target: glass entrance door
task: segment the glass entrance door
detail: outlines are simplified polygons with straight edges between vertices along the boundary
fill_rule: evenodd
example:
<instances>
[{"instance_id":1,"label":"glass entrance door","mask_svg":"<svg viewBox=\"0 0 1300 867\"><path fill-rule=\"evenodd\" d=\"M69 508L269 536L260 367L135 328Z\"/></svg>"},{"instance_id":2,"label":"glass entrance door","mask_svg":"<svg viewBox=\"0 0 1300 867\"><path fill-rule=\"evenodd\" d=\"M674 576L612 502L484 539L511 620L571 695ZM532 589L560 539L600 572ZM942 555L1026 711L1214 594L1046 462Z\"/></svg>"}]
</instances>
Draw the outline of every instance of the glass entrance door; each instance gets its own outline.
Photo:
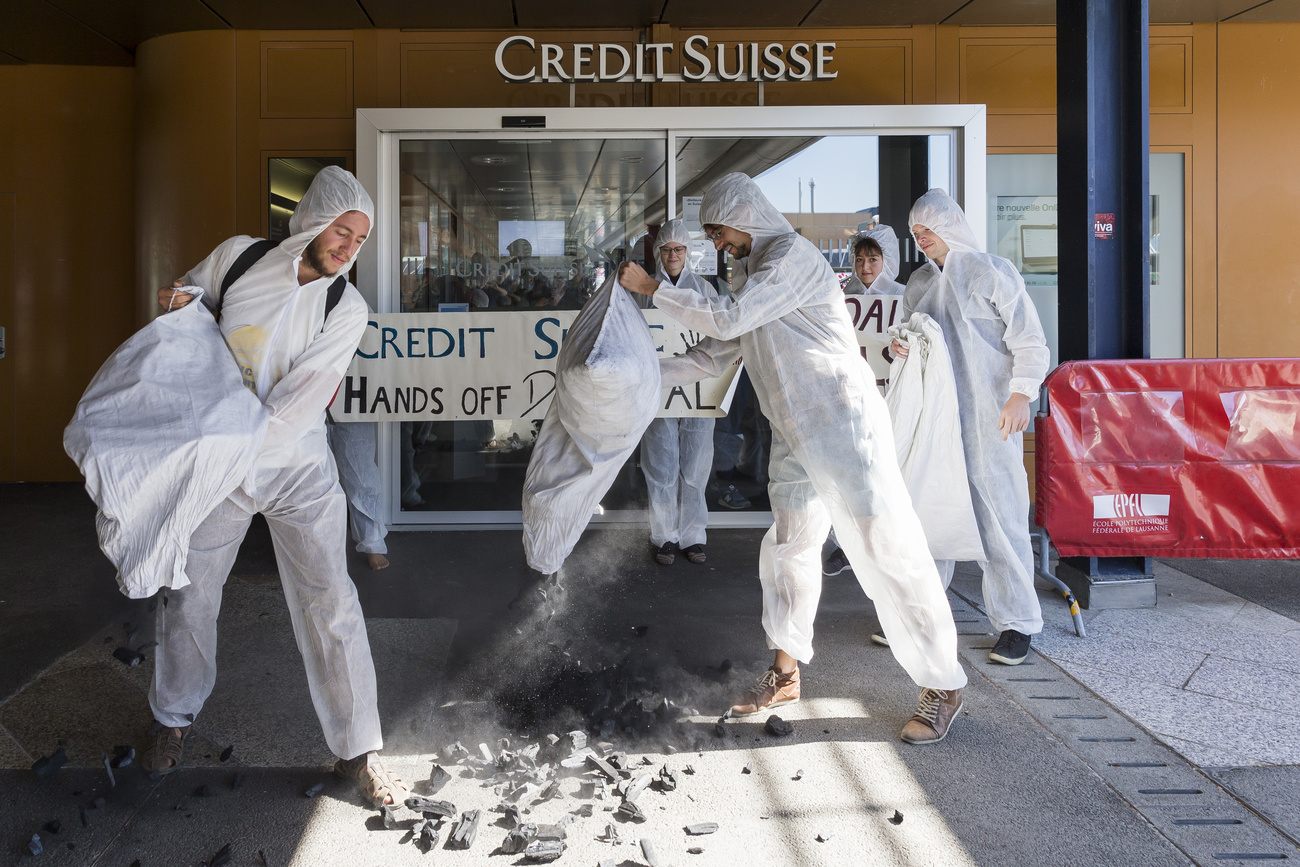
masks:
<instances>
[{"instance_id":1,"label":"glass entrance door","mask_svg":"<svg viewBox=\"0 0 1300 867\"><path fill-rule=\"evenodd\" d=\"M577 311L602 284L613 264L633 257L633 248L664 220L666 198L665 137L567 138L538 136L526 139L405 139L399 143L399 260L396 310L405 313L431 312L509 317L542 311ZM541 418L486 418L482 420L401 422L392 425L398 463L397 522L490 523L517 521L524 477ZM610 513L644 508L644 491L633 458L601 505Z\"/></svg>"}]
</instances>

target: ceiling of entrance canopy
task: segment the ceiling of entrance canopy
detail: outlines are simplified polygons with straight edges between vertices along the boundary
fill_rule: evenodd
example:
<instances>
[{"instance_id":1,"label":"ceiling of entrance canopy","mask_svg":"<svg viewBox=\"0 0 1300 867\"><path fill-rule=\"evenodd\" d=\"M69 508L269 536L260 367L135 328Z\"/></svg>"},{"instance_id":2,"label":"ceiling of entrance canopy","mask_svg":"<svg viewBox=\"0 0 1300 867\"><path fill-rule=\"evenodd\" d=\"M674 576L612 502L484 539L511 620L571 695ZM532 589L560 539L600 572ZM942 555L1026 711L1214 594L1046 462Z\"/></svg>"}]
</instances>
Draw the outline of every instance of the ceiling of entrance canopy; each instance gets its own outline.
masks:
<instances>
[{"instance_id":1,"label":"ceiling of entrance canopy","mask_svg":"<svg viewBox=\"0 0 1300 867\"><path fill-rule=\"evenodd\" d=\"M702 4L692 0L480 0L470 4L455 0L127 0L4 0L0 32L0 63L133 65L136 45L155 36L184 31L233 29L252 30L458 29L639 28L661 23L680 28L812 28L921 25L1050 25L1055 23L1055 0L753 0L744 4ZM1211 21L1300 21L1300 2L1291 0L1150 0L1151 23L1177 23Z\"/></svg>"}]
</instances>

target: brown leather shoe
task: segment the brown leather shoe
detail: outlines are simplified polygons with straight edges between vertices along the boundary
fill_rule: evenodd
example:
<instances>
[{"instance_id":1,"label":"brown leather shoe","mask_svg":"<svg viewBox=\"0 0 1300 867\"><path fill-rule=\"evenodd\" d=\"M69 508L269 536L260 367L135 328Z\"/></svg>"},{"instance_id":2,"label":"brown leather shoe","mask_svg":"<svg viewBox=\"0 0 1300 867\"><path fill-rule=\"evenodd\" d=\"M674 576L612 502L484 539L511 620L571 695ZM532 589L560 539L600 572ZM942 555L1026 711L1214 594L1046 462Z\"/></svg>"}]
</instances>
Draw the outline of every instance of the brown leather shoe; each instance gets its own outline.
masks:
<instances>
[{"instance_id":1,"label":"brown leather shoe","mask_svg":"<svg viewBox=\"0 0 1300 867\"><path fill-rule=\"evenodd\" d=\"M789 673L782 673L774 666L764 672L756 684L750 688L745 699L731 708L731 715L736 716L745 716L755 714L768 709L798 702L800 698L800 677L798 667Z\"/></svg>"},{"instance_id":2,"label":"brown leather shoe","mask_svg":"<svg viewBox=\"0 0 1300 867\"><path fill-rule=\"evenodd\" d=\"M180 766L183 756L184 745L192 726L176 727L167 727L155 722L150 731L150 744L141 758L141 767L151 778L155 779L170 773Z\"/></svg>"},{"instance_id":3,"label":"brown leather shoe","mask_svg":"<svg viewBox=\"0 0 1300 867\"><path fill-rule=\"evenodd\" d=\"M938 743L947 735L951 722L962 709L963 703L961 689L948 691L925 688L921 692L917 709L900 733L901 739L908 743L919 744Z\"/></svg>"}]
</instances>

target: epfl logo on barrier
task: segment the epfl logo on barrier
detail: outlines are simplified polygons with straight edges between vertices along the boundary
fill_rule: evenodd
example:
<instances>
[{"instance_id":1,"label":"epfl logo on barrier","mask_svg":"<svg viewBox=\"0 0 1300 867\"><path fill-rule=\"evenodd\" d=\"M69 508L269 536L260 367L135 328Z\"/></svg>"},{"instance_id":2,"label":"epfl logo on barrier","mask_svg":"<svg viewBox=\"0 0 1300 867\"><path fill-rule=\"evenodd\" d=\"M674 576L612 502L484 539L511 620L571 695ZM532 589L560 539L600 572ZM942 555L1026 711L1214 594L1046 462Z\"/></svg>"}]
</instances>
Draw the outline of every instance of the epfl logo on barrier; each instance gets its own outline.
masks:
<instances>
[{"instance_id":1,"label":"epfl logo on barrier","mask_svg":"<svg viewBox=\"0 0 1300 867\"><path fill-rule=\"evenodd\" d=\"M1099 528L1097 522L1120 522L1129 529L1142 530L1167 529L1170 510L1170 496L1159 494L1118 494L1093 495L1094 523L1094 530Z\"/></svg>"}]
</instances>

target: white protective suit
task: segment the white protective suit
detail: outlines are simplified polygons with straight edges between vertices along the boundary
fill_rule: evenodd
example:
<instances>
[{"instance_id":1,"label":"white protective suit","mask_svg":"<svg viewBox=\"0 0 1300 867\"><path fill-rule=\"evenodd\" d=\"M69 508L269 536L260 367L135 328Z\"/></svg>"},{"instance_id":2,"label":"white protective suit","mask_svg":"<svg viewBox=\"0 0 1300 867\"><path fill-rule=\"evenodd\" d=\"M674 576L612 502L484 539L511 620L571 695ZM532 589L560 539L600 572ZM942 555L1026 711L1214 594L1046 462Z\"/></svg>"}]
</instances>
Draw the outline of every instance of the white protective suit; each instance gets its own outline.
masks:
<instances>
[{"instance_id":1,"label":"white protective suit","mask_svg":"<svg viewBox=\"0 0 1300 867\"><path fill-rule=\"evenodd\" d=\"M374 669L359 599L346 567L346 501L326 439L324 416L368 322L366 304L350 284L326 321L323 310L332 275L299 286L297 266L314 238L346 211L360 211L373 222L373 204L353 175L329 166L316 176L289 222L291 235L257 262L227 290L219 326L242 371L244 383L271 412L267 438L253 468L240 487L213 511L191 537L188 566L191 586L167 594L157 609L156 669L149 697L157 721L166 726L186 726L201 709L215 681L217 622L223 587L253 514L261 512L269 524L283 588L307 674L310 692L330 750L346 760L382 747ZM230 238L184 277L185 284L215 288L252 237Z\"/></svg>"},{"instance_id":2,"label":"white protective suit","mask_svg":"<svg viewBox=\"0 0 1300 867\"><path fill-rule=\"evenodd\" d=\"M896 281L900 263L898 238L891 226L879 225L872 229L857 233L853 238L849 246L850 252L854 249L859 239L865 237L875 240L881 248L884 262L882 271L869 287L862 283L855 270L851 274L844 288L845 295L902 295L905 287Z\"/></svg>"},{"instance_id":3,"label":"white protective suit","mask_svg":"<svg viewBox=\"0 0 1300 867\"><path fill-rule=\"evenodd\" d=\"M528 566L547 576L557 573L591 519L593 512L642 438L658 410L661 386L655 344L640 308L613 275L585 305L568 330L556 360L555 393L536 440L526 474L522 499L523 539Z\"/></svg>"},{"instance_id":4,"label":"white protective suit","mask_svg":"<svg viewBox=\"0 0 1300 867\"><path fill-rule=\"evenodd\" d=\"M997 427L1002 408L1014 391L1035 400L1051 361L1039 318L1019 273L1007 259L982 253L959 205L941 190L934 189L916 201L909 216L909 226L923 225L940 237L949 248L943 268L930 261L911 275L902 304L901 318L920 311L935 319L943 333L950 351L956 383L967 472L975 513L987 559L983 567L983 594L991 624L1000 632L1011 629L1031 635L1042 631L1041 608L1033 586L1034 567L1028 529L1029 502L1027 477L1023 462L1023 435L1015 433L1004 441Z\"/></svg>"},{"instance_id":5,"label":"white protective suit","mask_svg":"<svg viewBox=\"0 0 1300 867\"><path fill-rule=\"evenodd\" d=\"M714 418L654 418L641 441L640 456L649 494L651 542L656 548L672 541L683 548L705 543L708 518L708 509L705 492L712 467ZM705 298L716 298L718 293L714 287L691 270L688 251L686 263L675 281L663 270L661 248L671 242L690 248L691 239L683 220L672 220L661 227L653 248L654 260L658 265L655 277L663 282L695 291Z\"/></svg>"},{"instance_id":6,"label":"white protective suit","mask_svg":"<svg viewBox=\"0 0 1300 867\"><path fill-rule=\"evenodd\" d=\"M351 536L357 552L387 554L386 538L387 530L382 518L379 472L376 461L376 424L369 422L335 422L327 419L327 439L339 473L339 479L348 502L348 519Z\"/></svg>"},{"instance_id":7,"label":"white protective suit","mask_svg":"<svg viewBox=\"0 0 1300 867\"><path fill-rule=\"evenodd\" d=\"M154 595L162 586L177 589L189 584L186 568L190 537L207 515L239 485L256 459L268 425L268 412L246 388L216 323L202 304L193 304L142 328L112 354L90 382L64 435L65 450L85 475L87 491L97 506L96 527L102 551L117 568L119 587L134 600Z\"/></svg>"},{"instance_id":8,"label":"white protective suit","mask_svg":"<svg viewBox=\"0 0 1300 867\"><path fill-rule=\"evenodd\" d=\"M832 525L862 587L873 600L896 659L919 686L947 690L961 688L967 681L957 657L956 632L950 609L896 461L890 418L871 372L860 352L837 278L816 246L796 233L749 177L735 172L716 181L705 194L699 215L702 223L728 226L753 236L750 254L736 263L732 295L708 300L692 291L660 283L654 295L657 306L707 338L683 355L660 361L665 384L682 384L717 375L741 354L772 432L769 491L775 521L763 540L759 567L764 599L763 625L770 645L806 662L813 657L813 626L821 589L820 547Z\"/></svg>"}]
</instances>

